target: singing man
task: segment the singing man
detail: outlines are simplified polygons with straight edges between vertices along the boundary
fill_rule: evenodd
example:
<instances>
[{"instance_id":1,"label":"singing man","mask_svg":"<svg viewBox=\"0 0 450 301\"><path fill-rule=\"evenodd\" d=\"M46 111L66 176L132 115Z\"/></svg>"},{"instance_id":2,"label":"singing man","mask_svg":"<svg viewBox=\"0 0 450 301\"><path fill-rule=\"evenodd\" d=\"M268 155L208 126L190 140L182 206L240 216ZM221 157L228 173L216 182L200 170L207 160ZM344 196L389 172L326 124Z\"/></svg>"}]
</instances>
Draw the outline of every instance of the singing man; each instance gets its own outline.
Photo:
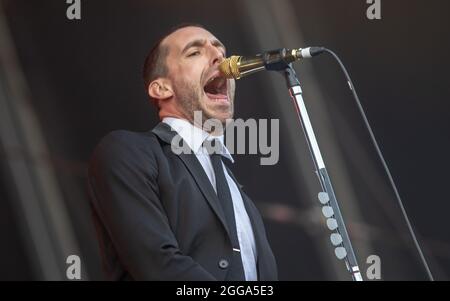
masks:
<instances>
[{"instance_id":1,"label":"singing man","mask_svg":"<svg viewBox=\"0 0 450 301\"><path fill-rule=\"evenodd\" d=\"M221 76L218 66L225 57L225 46L211 33L200 25L182 25L172 30L155 44L145 60L143 74L146 90L158 111L160 122L150 131L141 133L122 130L112 132L103 138L96 148L89 165L88 185L105 273L110 280L205 280L236 281L277 280L276 262L268 242L260 213L235 178L228 166L233 164L233 158L224 143L224 133L216 128L206 131L202 122L212 119L220 121L225 129L226 121L233 118L234 108L235 81ZM173 143L174 137L179 137L190 152L175 152L176 147ZM202 114L201 122L194 121L195 112ZM212 153L209 146L215 146Z\"/></svg>"}]
</instances>

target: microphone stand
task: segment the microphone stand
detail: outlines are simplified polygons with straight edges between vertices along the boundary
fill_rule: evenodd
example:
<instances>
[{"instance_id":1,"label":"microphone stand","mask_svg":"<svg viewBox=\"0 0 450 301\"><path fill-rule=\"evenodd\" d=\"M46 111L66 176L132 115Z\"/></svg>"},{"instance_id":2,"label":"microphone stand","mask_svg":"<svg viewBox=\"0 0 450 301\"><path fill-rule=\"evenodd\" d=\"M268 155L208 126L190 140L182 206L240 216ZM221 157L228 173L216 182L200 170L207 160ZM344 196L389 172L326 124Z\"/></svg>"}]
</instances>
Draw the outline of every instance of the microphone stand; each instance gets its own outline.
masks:
<instances>
[{"instance_id":1,"label":"microphone stand","mask_svg":"<svg viewBox=\"0 0 450 301\"><path fill-rule=\"evenodd\" d=\"M282 60L275 63L266 61L265 67L268 70L280 71L285 77L287 86L296 109L297 115L301 124L314 165L322 190L318 195L320 202L324 205L322 211L327 219L327 225L330 230L334 231L331 235L331 241L335 247L335 255L340 259L344 259L346 267L354 281L363 281L352 245L341 213L338 204L332 185L315 136L305 105L303 100L301 87L295 71L289 62Z\"/></svg>"}]
</instances>

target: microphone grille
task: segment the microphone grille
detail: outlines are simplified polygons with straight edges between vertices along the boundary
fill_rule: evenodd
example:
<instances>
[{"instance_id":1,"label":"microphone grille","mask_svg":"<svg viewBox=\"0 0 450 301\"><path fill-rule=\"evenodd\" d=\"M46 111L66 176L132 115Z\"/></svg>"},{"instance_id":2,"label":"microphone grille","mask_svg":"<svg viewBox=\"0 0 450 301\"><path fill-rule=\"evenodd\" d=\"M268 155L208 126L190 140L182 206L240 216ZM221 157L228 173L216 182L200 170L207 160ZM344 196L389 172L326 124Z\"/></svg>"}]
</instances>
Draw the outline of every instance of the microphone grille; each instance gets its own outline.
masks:
<instances>
[{"instance_id":1,"label":"microphone grille","mask_svg":"<svg viewBox=\"0 0 450 301\"><path fill-rule=\"evenodd\" d=\"M230 78L239 79L241 76L239 69L239 62L241 58L240 56L232 56L228 58L227 58L219 65L219 69L225 77Z\"/></svg>"}]
</instances>

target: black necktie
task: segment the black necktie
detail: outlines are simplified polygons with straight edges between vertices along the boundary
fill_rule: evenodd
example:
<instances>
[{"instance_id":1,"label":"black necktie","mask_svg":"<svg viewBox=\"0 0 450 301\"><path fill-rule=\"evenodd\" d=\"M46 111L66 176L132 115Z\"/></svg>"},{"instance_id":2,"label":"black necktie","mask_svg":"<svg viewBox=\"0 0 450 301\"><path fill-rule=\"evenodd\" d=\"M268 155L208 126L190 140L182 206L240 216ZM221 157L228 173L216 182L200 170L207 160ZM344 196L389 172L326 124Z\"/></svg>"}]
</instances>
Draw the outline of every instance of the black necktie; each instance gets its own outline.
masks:
<instances>
[{"instance_id":1,"label":"black necktie","mask_svg":"<svg viewBox=\"0 0 450 301\"><path fill-rule=\"evenodd\" d=\"M230 191L225 175L220 154L211 154L210 156L215 175L216 183L216 191L225 215L233 249L233 257L226 280L245 280L245 278L240 251L240 247L237 234L232 197Z\"/></svg>"}]
</instances>

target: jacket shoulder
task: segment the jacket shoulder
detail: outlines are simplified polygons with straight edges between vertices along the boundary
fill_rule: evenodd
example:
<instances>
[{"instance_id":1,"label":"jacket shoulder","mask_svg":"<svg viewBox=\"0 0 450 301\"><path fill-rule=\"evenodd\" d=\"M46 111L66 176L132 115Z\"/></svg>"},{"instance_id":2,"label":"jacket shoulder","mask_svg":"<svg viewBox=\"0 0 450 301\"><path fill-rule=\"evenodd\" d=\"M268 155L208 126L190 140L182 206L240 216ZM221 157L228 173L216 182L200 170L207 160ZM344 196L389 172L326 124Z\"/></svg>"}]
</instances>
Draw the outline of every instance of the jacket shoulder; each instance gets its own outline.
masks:
<instances>
[{"instance_id":1,"label":"jacket shoulder","mask_svg":"<svg viewBox=\"0 0 450 301\"><path fill-rule=\"evenodd\" d=\"M96 146L90 159L90 165L95 162L102 163L111 167L125 165L139 167L147 166L150 164L153 170L157 169L156 159L155 155L161 147L160 143L154 134L150 132L136 132L124 130L115 130L104 136Z\"/></svg>"},{"instance_id":2,"label":"jacket shoulder","mask_svg":"<svg viewBox=\"0 0 450 301\"><path fill-rule=\"evenodd\" d=\"M145 148L150 149L160 146L159 142L155 135L151 131L145 132L136 132L124 130L116 130L109 133L102 138L96 148L113 148L111 149L121 148L130 150L135 149L141 149Z\"/></svg>"}]
</instances>

